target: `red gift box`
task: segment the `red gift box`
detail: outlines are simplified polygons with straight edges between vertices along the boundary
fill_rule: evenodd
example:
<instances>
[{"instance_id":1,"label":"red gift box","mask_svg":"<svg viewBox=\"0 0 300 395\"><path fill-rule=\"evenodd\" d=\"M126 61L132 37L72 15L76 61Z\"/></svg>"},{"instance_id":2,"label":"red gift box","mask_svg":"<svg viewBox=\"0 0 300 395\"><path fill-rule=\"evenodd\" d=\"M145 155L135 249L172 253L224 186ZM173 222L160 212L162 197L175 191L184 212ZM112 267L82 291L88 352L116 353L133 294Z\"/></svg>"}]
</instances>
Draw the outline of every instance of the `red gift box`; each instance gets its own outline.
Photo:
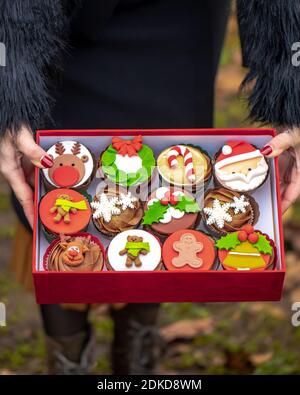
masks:
<instances>
[{"instance_id":1,"label":"red gift box","mask_svg":"<svg viewBox=\"0 0 300 395\"><path fill-rule=\"evenodd\" d=\"M35 217L33 237L33 252L32 269L35 287L37 303L78 303L157 302L217 302L240 301L265 301L280 300L282 293L285 271L285 264L280 193L278 159L270 160L270 174L266 183L258 189L260 199L256 199L260 205L267 205L261 211L263 224L254 227L267 233L265 227L272 230L277 250L277 262L275 270L257 271L237 271L215 270L194 272L180 271L141 271L123 272L119 271L85 272L77 273L71 272L50 272L43 270L43 255L47 245L43 237L38 216L38 207L41 196L44 192L41 173L37 168L35 175ZM160 130L44 130L36 132L36 142L46 149L57 141L70 140L78 140L91 147L92 151L98 155L109 143L112 136L132 136L141 134L151 148L156 148L156 154L166 147L176 143L186 143L199 145L208 150L211 156L229 139L240 137L259 147L263 146L275 135L275 131L271 129L164 129ZM93 233L102 241L101 235L94 230Z\"/></svg>"}]
</instances>

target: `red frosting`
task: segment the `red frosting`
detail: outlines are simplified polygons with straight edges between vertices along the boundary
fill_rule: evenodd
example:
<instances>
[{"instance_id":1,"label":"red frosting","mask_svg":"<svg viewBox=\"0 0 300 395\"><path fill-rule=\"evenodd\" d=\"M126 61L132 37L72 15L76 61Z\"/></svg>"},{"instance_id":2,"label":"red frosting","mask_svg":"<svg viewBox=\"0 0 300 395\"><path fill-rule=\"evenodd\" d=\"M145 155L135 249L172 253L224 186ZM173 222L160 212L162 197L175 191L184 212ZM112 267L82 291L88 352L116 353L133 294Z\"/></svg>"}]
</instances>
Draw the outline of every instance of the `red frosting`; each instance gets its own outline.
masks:
<instances>
[{"instance_id":1,"label":"red frosting","mask_svg":"<svg viewBox=\"0 0 300 395\"><path fill-rule=\"evenodd\" d=\"M163 261L165 266L168 270L177 271L189 271L210 270L214 264L216 256L216 252L214 246L214 242L212 238L208 236L201 232L189 229L183 229L174 233L168 237L163 245L162 253ZM197 268L193 267L187 262L182 266L180 267L173 265L174 259L179 257L180 253L178 250L178 243L177 245L174 243L180 242L185 235L191 235L195 238L195 242L191 245L191 250L193 251L197 250L197 245L194 249L194 244L196 243L200 245L199 251L190 256L195 256L201 260L202 260L201 266Z\"/></svg>"}]
</instances>

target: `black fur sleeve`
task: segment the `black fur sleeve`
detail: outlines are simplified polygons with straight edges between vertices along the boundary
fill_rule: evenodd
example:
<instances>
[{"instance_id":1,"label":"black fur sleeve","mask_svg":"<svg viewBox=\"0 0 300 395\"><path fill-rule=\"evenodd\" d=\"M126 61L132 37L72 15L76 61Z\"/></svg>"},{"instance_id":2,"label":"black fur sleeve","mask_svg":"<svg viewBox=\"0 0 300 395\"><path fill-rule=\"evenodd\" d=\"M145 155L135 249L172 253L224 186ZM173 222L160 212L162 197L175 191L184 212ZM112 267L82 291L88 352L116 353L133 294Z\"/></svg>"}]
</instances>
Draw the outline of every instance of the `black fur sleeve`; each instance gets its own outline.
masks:
<instances>
[{"instance_id":1,"label":"black fur sleeve","mask_svg":"<svg viewBox=\"0 0 300 395\"><path fill-rule=\"evenodd\" d=\"M67 20L64 10L63 2L58 0L0 0L0 41L6 46L6 67L0 66L0 135L9 130L16 132L23 122L34 130L41 125L42 120L50 115L51 98L49 94L49 83L58 70L59 60L63 48L67 27Z\"/></svg>"},{"instance_id":2,"label":"black fur sleeve","mask_svg":"<svg viewBox=\"0 0 300 395\"><path fill-rule=\"evenodd\" d=\"M300 126L300 66L296 67L292 64L293 53L292 48L293 43L300 41L300 0L237 0L239 26L245 66L249 67L249 71L242 85L247 93L249 101L249 114L252 119L261 123L268 123L278 126Z\"/></svg>"}]
</instances>

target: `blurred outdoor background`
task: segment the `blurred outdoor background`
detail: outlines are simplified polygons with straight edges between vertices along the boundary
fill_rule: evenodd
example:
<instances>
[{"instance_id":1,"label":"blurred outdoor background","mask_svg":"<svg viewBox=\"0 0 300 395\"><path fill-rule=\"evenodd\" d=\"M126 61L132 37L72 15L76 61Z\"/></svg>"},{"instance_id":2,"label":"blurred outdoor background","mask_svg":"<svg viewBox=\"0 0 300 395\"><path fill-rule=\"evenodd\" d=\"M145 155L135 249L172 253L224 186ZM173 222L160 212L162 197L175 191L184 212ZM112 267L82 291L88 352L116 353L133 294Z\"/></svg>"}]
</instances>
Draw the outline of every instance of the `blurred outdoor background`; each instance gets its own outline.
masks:
<instances>
[{"instance_id":1,"label":"blurred outdoor background","mask_svg":"<svg viewBox=\"0 0 300 395\"><path fill-rule=\"evenodd\" d=\"M161 374L181 374L185 373L204 374L300 374L300 328L293 327L291 323L291 307L293 302L300 301L300 205L296 204L285 216L284 221L285 226L287 270L284 296L281 302L269 303L163 304L160 320L160 332L166 343L166 351L159 370ZM0 327L0 374L41 374L45 372L43 336L38 310L33 295L26 292L16 283L9 267L10 250L14 234L15 217L10 204L8 189L4 181L0 178L0 301L7 305L7 327ZM247 127L245 104L238 98L237 90L245 72L241 67L240 49L235 16L233 11L229 24L216 87L216 104L215 127ZM107 314L107 306L102 305L94 309L91 318L96 330L98 359L94 371L99 374L110 374L109 345L112 335L112 323Z\"/></svg>"}]
</instances>

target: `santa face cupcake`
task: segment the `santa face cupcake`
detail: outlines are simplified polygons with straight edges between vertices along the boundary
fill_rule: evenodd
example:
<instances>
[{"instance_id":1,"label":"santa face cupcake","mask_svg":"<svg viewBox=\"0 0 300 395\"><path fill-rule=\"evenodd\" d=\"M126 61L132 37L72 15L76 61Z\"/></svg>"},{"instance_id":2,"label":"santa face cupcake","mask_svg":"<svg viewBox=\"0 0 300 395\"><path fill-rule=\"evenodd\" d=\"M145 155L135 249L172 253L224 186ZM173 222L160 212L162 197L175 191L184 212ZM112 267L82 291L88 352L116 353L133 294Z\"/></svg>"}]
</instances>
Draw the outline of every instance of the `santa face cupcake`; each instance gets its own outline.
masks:
<instances>
[{"instance_id":1,"label":"santa face cupcake","mask_svg":"<svg viewBox=\"0 0 300 395\"><path fill-rule=\"evenodd\" d=\"M134 229L136 230L129 230L121 233L114 237L108 247L107 252L107 259L106 261L108 270L121 271L148 271L159 270L161 267L161 245L157 238L150 233L142 230Z\"/></svg>"},{"instance_id":2,"label":"santa face cupcake","mask_svg":"<svg viewBox=\"0 0 300 395\"><path fill-rule=\"evenodd\" d=\"M178 271L189 271L210 270L213 266L215 261L216 255L214 244L214 240L210 237L203 233L195 230L183 229L185 230L180 230L174 233L167 238L163 245L163 262L167 270Z\"/></svg>"},{"instance_id":3,"label":"santa face cupcake","mask_svg":"<svg viewBox=\"0 0 300 395\"><path fill-rule=\"evenodd\" d=\"M89 150L81 143L74 141L64 141L62 142L58 142L47 150L47 154L53 159L53 165L50 169L42 169L44 177L45 185L47 189L60 188L84 189L88 187L93 178L95 171L95 161L93 156Z\"/></svg>"},{"instance_id":4,"label":"santa face cupcake","mask_svg":"<svg viewBox=\"0 0 300 395\"><path fill-rule=\"evenodd\" d=\"M199 147L195 147L193 146L180 144L175 146L170 147L161 152L157 159L157 165L158 171L163 180L168 184L183 187L190 189L194 189L208 182L211 176L212 168L210 159L206 152L205 152Z\"/></svg>"},{"instance_id":5,"label":"santa face cupcake","mask_svg":"<svg viewBox=\"0 0 300 395\"><path fill-rule=\"evenodd\" d=\"M214 189L211 189L206 192L204 198L202 214L203 220L208 230L216 234L225 234L229 232L233 232L241 229L246 224L252 225L256 223L259 217L259 210L258 205L252 197L244 193L243 194L238 192L229 190L225 188L218 188Z\"/></svg>"},{"instance_id":6,"label":"santa face cupcake","mask_svg":"<svg viewBox=\"0 0 300 395\"><path fill-rule=\"evenodd\" d=\"M86 233L82 233L74 236L68 236L62 235L51 243L46 252L44 258L44 269L48 271L84 272L100 271L103 269L104 259L104 248L98 239L93 236Z\"/></svg>"},{"instance_id":7,"label":"santa face cupcake","mask_svg":"<svg viewBox=\"0 0 300 395\"><path fill-rule=\"evenodd\" d=\"M244 270L259 271L268 269L273 267L275 262L275 250L274 243L267 235L263 234L259 231L254 229L251 225L245 225L240 231L227 234L227 235L220 238L216 243L216 247L218 250L218 256L222 265L225 270Z\"/></svg>"},{"instance_id":8,"label":"santa face cupcake","mask_svg":"<svg viewBox=\"0 0 300 395\"><path fill-rule=\"evenodd\" d=\"M58 235L62 233L64 234L71 235L84 230L88 226L91 215L91 209L87 200L83 195L76 191L69 189L56 189L49 192L41 199L39 207L39 216L47 235L52 236Z\"/></svg>"},{"instance_id":9,"label":"santa face cupcake","mask_svg":"<svg viewBox=\"0 0 300 395\"><path fill-rule=\"evenodd\" d=\"M138 227L143 217L143 209L141 201L135 196L132 193L122 189L110 189L97 193L91 205L93 212L93 222L98 231L109 236L113 236L121 232Z\"/></svg>"},{"instance_id":10,"label":"santa face cupcake","mask_svg":"<svg viewBox=\"0 0 300 395\"><path fill-rule=\"evenodd\" d=\"M150 195L145 205L145 211L143 221L143 225L148 226L159 236L167 236L180 229L185 229L194 227L197 222L199 216L200 208L195 199L188 192L166 187L160 187Z\"/></svg>"},{"instance_id":11,"label":"santa face cupcake","mask_svg":"<svg viewBox=\"0 0 300 395\"><path fill-rule=\"evenodd\" d=\"M249 143L242 141L228 141L216 156L214 168L214 173L217 180L221 185L232 190L242 192L252 191L259 187L267 178L269 167L264 157L259 150Z\"/></svg>"},{"instance_id":12,"label":"santa face cupcake","mask_svg":"<svg viewBox=\"0 0 300 395\"><path fill-rule=\"evenodd\" d=\"M142 142L142 136L136 136L131 140L129 140L118 137L114 137L112 140L112 144L103 152L100 159L100 163L104 175L111 181L125 187L137 186L148 182L151 178L155 165L155 160L153 152L151 148Z\"/></svg>"}]
</instances>

